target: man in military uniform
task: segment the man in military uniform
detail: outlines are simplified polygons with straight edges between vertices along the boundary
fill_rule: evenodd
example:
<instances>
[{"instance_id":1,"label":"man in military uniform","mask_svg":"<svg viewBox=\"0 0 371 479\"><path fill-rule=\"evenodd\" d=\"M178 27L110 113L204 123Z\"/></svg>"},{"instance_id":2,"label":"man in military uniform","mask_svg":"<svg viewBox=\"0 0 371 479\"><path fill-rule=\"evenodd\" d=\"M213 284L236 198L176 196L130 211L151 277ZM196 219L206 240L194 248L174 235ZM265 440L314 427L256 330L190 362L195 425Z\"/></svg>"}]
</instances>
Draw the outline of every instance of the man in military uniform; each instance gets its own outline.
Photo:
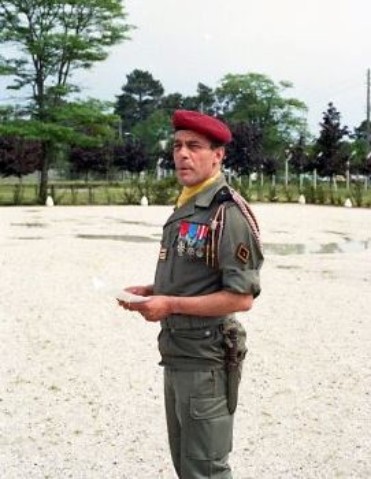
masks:
<instances>
[{"instance_id":1,"label":"man in military uniform","mask_svg":"<svg viewBox=\"0 0 371 479\"><path fill-rule=\"evenodd\" d=\"M126 287L129 293L151 297L148 301L137 303L118 301L123 308L138 311L146 321L160 321L159 348L164 368L165 403L169 442L173 463L178 477L184 479L233 478L227 458L232 448L233 417L237 402L237 392L241 374L242 361L246 353L244 328L234 317L235 312L247 311L252 307L254 298L260 294L259 271L264 259L260 245L258 224L246 201L229 187L221 171L226 145L232 138L228 126L215 118L194 111L178 110L173 114L174 138L173 153L177 178L183 188L174 211L164 226L154 285Z\"/></svg>"}]
</instances>

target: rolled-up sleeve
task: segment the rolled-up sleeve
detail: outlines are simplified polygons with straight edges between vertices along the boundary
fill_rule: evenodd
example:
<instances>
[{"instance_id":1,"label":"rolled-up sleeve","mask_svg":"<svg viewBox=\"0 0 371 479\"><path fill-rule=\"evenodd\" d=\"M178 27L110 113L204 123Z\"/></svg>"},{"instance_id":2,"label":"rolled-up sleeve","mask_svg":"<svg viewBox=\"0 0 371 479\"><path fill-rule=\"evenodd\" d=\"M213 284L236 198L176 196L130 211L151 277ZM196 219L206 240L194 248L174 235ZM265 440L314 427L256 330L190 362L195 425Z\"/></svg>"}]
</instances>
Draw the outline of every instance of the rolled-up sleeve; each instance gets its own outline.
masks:
<instances>
[{"instance_id":1,"label":"rolled-up sleeve","mask_svg":"<svg viewBox=\"0 0 371 479\"><path fill-rule=\"evenodd\" d=\"M261 248L250 227L246 219L236 205L227 205L225 212L225 220L223 229L219 240L218 257L219 268L222 274L222 285L223 289L236 293L249 294L256 298L261 292L259 271L263 263L264 259Z\"/></svg>"}]
</instances>

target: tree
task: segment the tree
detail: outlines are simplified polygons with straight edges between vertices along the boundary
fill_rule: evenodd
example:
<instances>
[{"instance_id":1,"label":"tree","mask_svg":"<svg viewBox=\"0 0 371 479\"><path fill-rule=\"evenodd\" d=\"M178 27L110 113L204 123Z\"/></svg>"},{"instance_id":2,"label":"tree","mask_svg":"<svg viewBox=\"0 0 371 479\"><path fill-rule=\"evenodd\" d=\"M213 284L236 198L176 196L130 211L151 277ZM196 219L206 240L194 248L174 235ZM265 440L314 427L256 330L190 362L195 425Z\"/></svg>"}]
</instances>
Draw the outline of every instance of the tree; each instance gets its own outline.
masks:
<instances>
[{"instance_id":1,"label":"tree","mask_svg":"<svg viewBox=\"0 0 371 479\"><path fill-rule=\"evenodd\" d=\"M112 105L108 102L101 101L93 99L89 99L84 101L64 102L53 110L53 114L52 118L54 123L61 127L69 129L74 134L71 138L72 143L85 145L100 146L118 137L117 128L119 118L112 113Z\"/></svg>"},{"instance_id":2,"label":"tree","mask_svg":"<svg viewBox=\"0 0 371 479\"><path fill-rule=\"evenodd\" d=\"M0 136L0 174L5 177L12 176L17 176L21 180L24 175L30 174L40 169L42 153L42 146L40 142L12 136Z\"/></svg>"},{"instance_id":3,"label":"tree","mask_svg":"<svg viewBox=\"0 0 371 479\"><path fill-rule=\"evenodd\" d=\"M341 126L341 116L340 114L332 102L330 102L327 109L323 114L323 120L320 124L321 128L319 136L314 147L314 155L317 160L317 165L316 165L318 173L323 176L331 176L345 171L345 166L348 155L348 147L342 139L350 135L347 126Z\"/></svg>"},{"instance_id":4,"label":"tree","mask_svg":"<svg viewBox=\"0 0 371 479\"><path fill-rule=\"evenodd\" d=\"M306 129L306 122L304 118L307 108L304 103L296 99L284 96L285 91L293 87L291 83L282 81L276 84L266 75L254 73L246 74L228 74L221 80L220 85L216 90L217 110L219 115L223 116L229 123L245 122L261 131L263 136L263 147L266 154L276 153L279 149L283 150L286 144L291 143L300 133Z\"/></svg>"},{"instance_id":5,"label":"tree","mask_svg":"<svg viewBox=\"0 0 371 479\"><path fill-rule=\"evenodd\" d=\"M371 173L371 165L370 150L371 140L370 136L371 132L371 124L365 120L354 130L354 137L355 139L352 145L351 164L351 170L368 175Z\"/></svg>"},{"instance_id":6,"label":"tree","mask_svg":"<svg viewBox=\"0 0 371 479\"><path fill-rule=\"evenodd\" d=\"M359 126L354 129L354 137L359 140L364 140L362 141L368 142L371 140L370 136L371 132L371 123L366 120L364 120Z\"/></svg>"},{"instance_id":7,"label":"tree","mask_svg":"<svg viewBox=\"0 0 371 479\"><path fill-rule=\"evenodd\" d=\"M122 88L123 93L117 97L115 108L115 113L121 117L122 121L122 130L128 132L139 122L143 121L151 115L160 104L160 100L164 92L164 90L160 82L154 79L149 72L136 69L126 77L127 81Z\"/></svg>"},{"instance_id":8,"label":"tree","mask_svg":"<svg viewBox=\"0 0 371 479\"><path fill-rule=\"evenodd\" d=\"M129 136L124 143L115 147L113 151L113 162L117 169L121 171L128 171L132 173L139 173L149 167L149 161L148 155L144 146L138 139Z\"/></svg>"},{"instance_id":9,"label":"tree","mask_svg":"<svg viewBox=\"0 0 371 479\"><path fill-rule=\"evenodd\" d=\"M215 103L215 93L212 88L207 86L202 83L198 83L197 88L197 92L195 96L185 97L183 101L183 108L191 110L196 110L213 116L216 114Z\"/></svg>"},{"instance_id":10,"label":"tree","mask_svg":"<svg viewBox=\"0 0 371 479\"><path fill-rule=\"evenodd\" d=\"M132 132L135 138L139 139L147 151L153 159L157 157L161 154L162 147L161 149L160 141L164 140L168 140L172 132L171 123L171 118L169 114L160 108L153 113L145 120L139 123L133 128Z\"/></svg>"},{"instance_id":11,"label":"tree","mask_svg":"<svg viewBox=\"0 0 371 479\"><path fill-rule=\"evenodd\" d=\"M92 67L94 63L106 59L108 48L126 39L129 31L132 27L125 22L127 14L121 0L0 0L0 43L18 46L18 52L12 56L13 49L9 50L8 57L0 57L0 73L11 75L15 82L7 88L17 89L31 88L29 105L31 117L40 123L50 133L53 129L47 125L53 122L53 109L64 101L68 94L79 91L78 87L70 82L71 74L78 69L87 69ZM48 171L55 146L53 137L49 134L49 139L44 141L39 197L41 202L45 200L47 193Z\"/></svg>"},{"instance_id":12,"label":"tree","mask_svg":"<svg viewBox=\"0 0 371 479\"><path fill-rule=\"evenodd\" d=\"M202 83L198 83L197 92L198 110L206 114L212 115L216 114L215 96L215 92L213 89Z\"/></svg>"},{"instance_id":13,"label":"tree","mask_svg":"<svg viewBox=\"0 0 371 479\"><path fill-rule=\"evenodd\" d=\"M287 152L290 157L290 167L295 173L300 174L307 170L306 169L308 165L308 156L306 150L305 137L301 134L298 140Z\"/></svg>"},{"instance_id":14,"label":"tree","mask_svg":"<svg viewBox=\"0 0 371 479\"><path fill-rule=\"evenodd\" d=\"M14 111L12 107L10 105L0 106L0 122L5 122L13 118Z\"/></svg>"},{"instance_id":15,"label":"tree","mask_svg":"<svg viewBox=\"0 0 371 479\"><path fill-rule=\"evenodd\" d=\"M184 108L184 97L179 93L172 93L161 98L160 106L159 108L167 113L169 117L169 119L174 110Z\"/></svg>"},{"instance_id":16,"label":"tree","mask_svg":"<svg viewBox=\"0 0 371 479\"><path fill-rule=\"evenodd\" d=\"M182 109L197 110L206 114L213 115L216 113L215 106L215 93L213 89L202 83L198 83L196 95L184 97L179 93L173 93L162 97L159 108L166 111L169 116L177 109Z\"/></svg>"},{"instance_id":17,"label":"tree","mask_svg":"<svg viewBox=\"0 0 371 479\"><path fill-rule=\"evenodd\" d=\"M102 148L117 138L117 126L118 118L110 112L111 108L109 103L96 100L88 100L84 101L68 102L65 101L53 109L52 121L46 123L36 120L27 120L21 119L0 123L0 135L19 137L31 141L39 141L43 147L42 156L46 145L48 146L48 152L53 154L54 166L58 161L58 166L65 168L67 163L70 159L70 148L93 149ZM54 147L51 153L50 147Z\"/></svg>"},{"instance_id":18,"label":"tree","mask_svg":"<svg viewBox=\"0 0 371 479\"><path fill-rule=\"evenodd\" d=\"M371 155L369 154L368 154L365 161L364 165L364 169L363 170L366 175L370 176L371 174Z\"/></svg>"},{"instance_id":19,"label":"tree","mask_svg":"<svg viewBox=\"0 0 371 479\"><path fill-rule=\"evenodd\" d=\"M250 173L257 170L263 161L262 150L262 132L256 127L251 125L246 122L239 122L231 125L231 130L233 138L232 142L227 147L227 151L226 158L224 162L225 167L232 169L241 175Z\"/></svg>"},{"instance_id":20,"label":"tree","mask_svg":"<svg viewBox=\"0 0 371 479\"><path fill-rule=\"evenodd\" d=\"M84 146L86 147L79 146L72 148L70 152L70 159L71 169L73 173L84 174L86 182L88 180L90 172L97 173L101 175L107 175L111 165L112 155L112 149L107 145L102 146Z\"/></svg>"}]
</instances>

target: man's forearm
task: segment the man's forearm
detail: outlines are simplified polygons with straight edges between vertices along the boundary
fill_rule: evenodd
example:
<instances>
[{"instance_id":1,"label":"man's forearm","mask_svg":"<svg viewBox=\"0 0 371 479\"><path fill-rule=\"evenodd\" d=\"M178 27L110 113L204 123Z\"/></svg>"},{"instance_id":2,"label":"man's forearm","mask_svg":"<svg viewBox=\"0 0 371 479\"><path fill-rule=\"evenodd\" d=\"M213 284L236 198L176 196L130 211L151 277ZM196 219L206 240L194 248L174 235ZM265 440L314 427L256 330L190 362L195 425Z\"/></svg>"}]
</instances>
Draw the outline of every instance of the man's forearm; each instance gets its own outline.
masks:
<instances>
[{"instance_id":1,"label":"man's forearm","mask_svg":"<svg viewBox=\"0 0 371 479\"><path fill-rule=\"evenodd\" d=\"M171 313L174 314L180 314L215 317L229 314L241 311L247 311L252 307L253 301L253 296L249 294L232 293L228 291L221 291L219 292L201 296L185 297L177 297L173 296L169 297Z\"/></svg>"}]
</instances>

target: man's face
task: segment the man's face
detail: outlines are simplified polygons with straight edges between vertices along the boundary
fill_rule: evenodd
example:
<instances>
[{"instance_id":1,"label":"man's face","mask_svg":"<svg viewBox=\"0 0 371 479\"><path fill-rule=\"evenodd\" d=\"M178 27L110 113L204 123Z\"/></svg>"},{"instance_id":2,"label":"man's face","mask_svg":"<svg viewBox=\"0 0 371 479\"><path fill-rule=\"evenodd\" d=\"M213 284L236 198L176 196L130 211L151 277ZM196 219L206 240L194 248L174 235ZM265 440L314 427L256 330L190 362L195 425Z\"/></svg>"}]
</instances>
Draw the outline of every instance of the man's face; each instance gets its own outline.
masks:
<instances>
[{"instance_id":1,"label":"man's face","mask_svg":"<svg viewBox=\"0 0 371 479\"><path fill-rule=\"evenodd\" d=\"M192 131L186 130L180 130L175 133L174 138L173 154L176 172L179 183L184 186L194 186L212 177L220 170L220 166L224 155L224 147L213 147L209 139L202 135Z\"/></svg>"}]
</instances>

